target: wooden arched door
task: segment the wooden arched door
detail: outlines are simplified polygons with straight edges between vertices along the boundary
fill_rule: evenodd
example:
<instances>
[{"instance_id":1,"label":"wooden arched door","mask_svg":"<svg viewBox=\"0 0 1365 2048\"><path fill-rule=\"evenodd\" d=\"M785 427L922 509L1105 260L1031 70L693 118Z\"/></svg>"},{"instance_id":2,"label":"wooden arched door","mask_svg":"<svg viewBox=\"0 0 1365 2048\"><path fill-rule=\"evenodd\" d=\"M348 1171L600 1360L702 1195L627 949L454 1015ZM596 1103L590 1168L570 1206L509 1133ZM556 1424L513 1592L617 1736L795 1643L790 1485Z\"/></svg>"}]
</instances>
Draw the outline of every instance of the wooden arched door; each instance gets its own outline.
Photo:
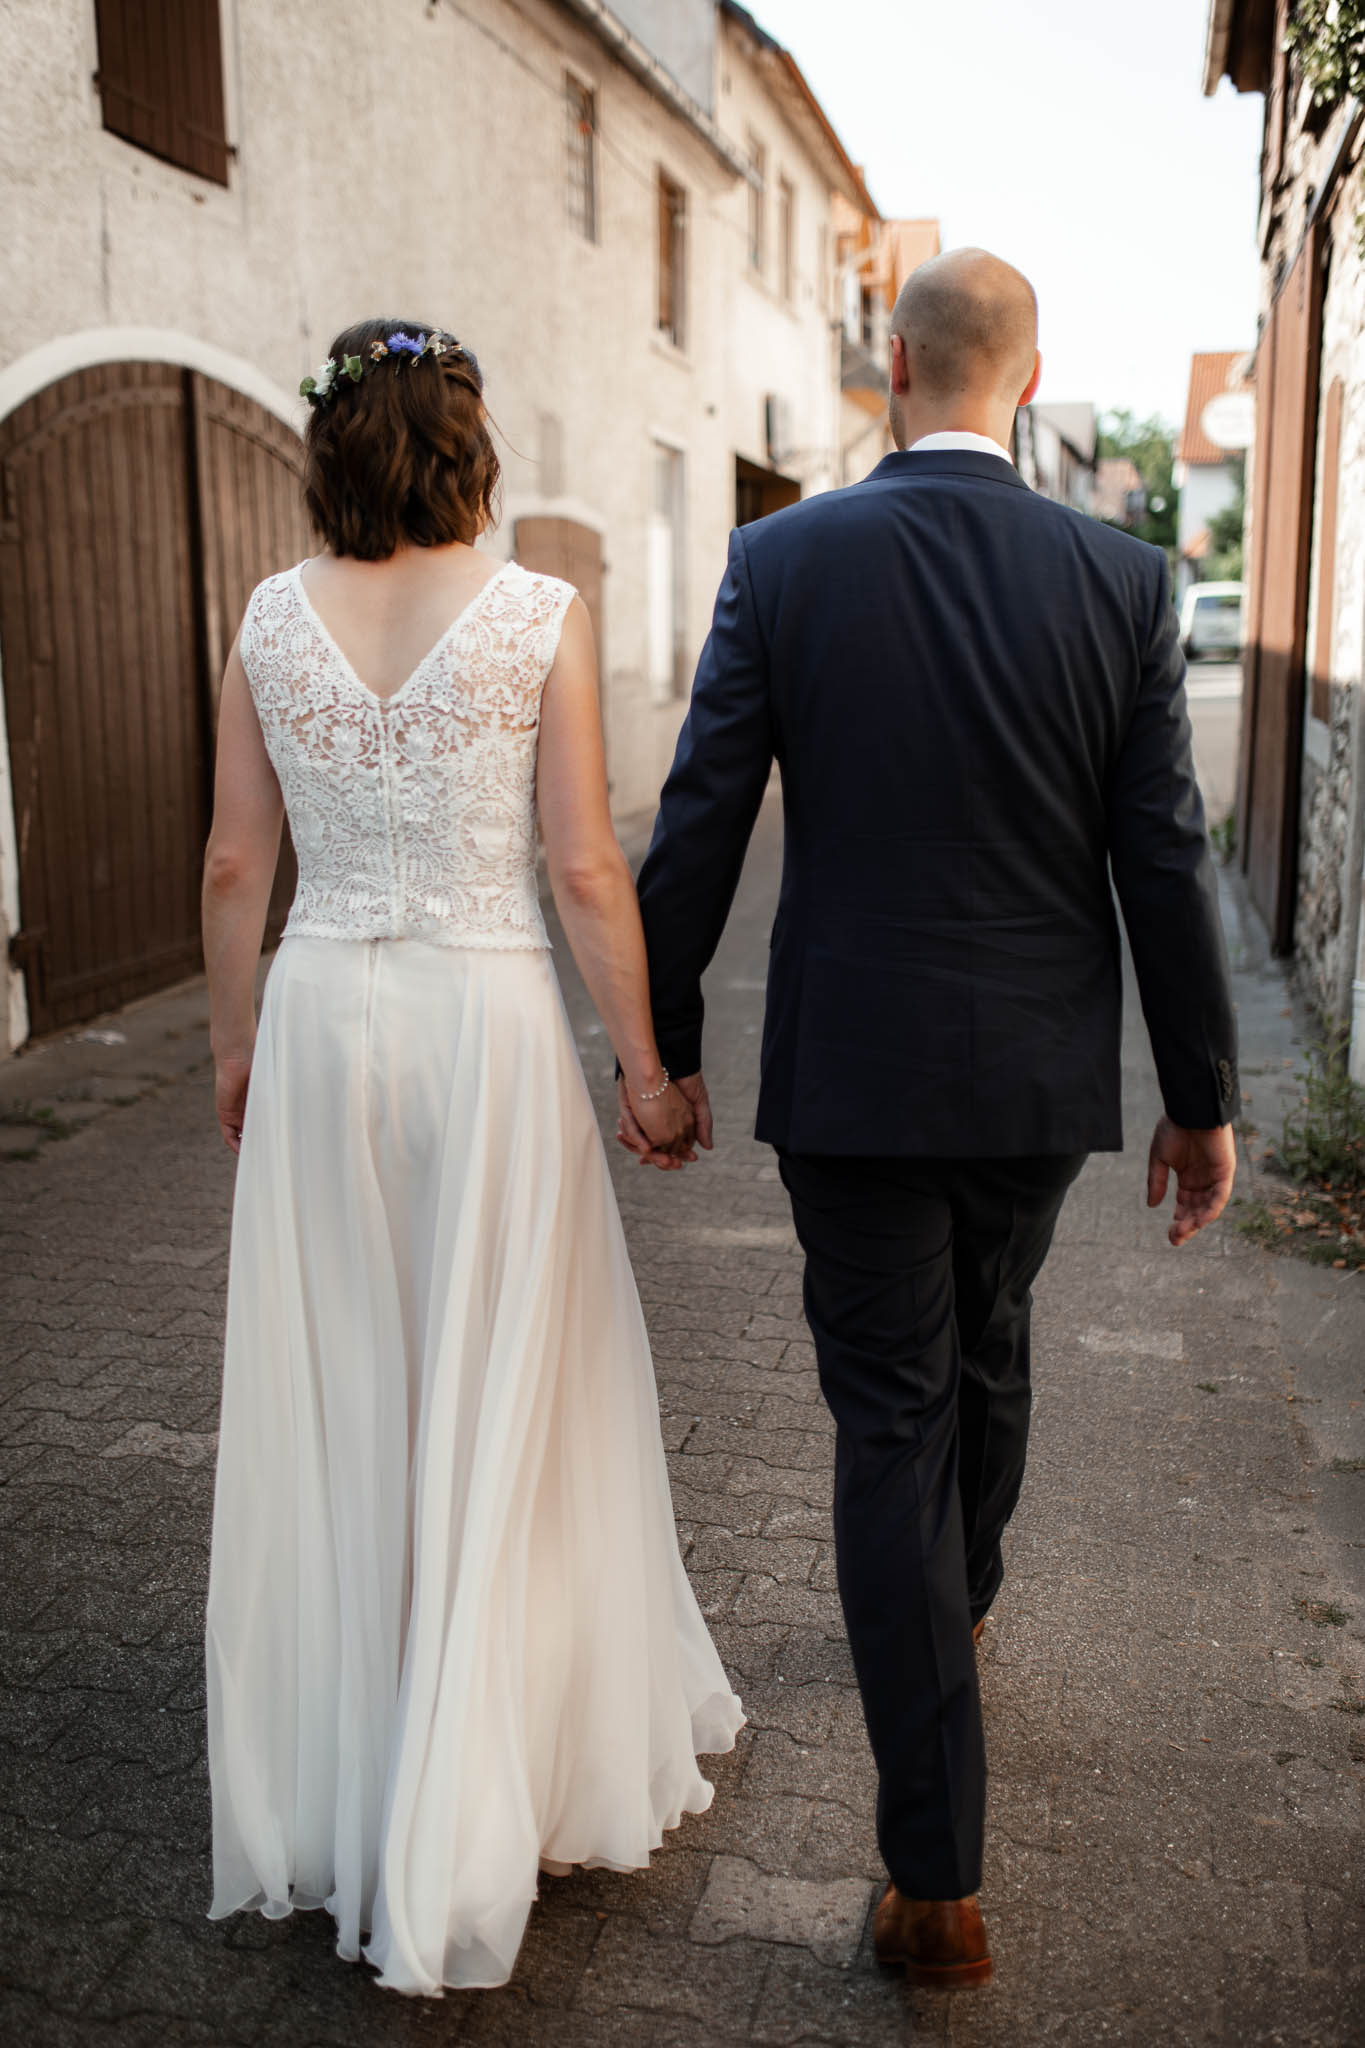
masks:
<instances>
[{"instance_id":1,"label":"wooden arched door","mask_svg":"<svg viewBox=\"0 0 1365 2048\"><path fill-rule=\"evenodd\" d=\"M198 892L208 818L216 693L227 648L253 582L307 552L307 529L299 494L300 444L289 428L253 401L178 365L119 363L93 366L57 381L0 422L0 648L17 826L21 923L10 952L25 971L31 1029L36 1035L70 1025L193 973L199 964ZM278 924L292 879L284 873L272 911Z\"/></svg>"},{"instance_id":2,"label":"wooden arched door","mask_svg":"<svg viewBox=\"0 0 1365 2048\"><path fill-rule=\"evenodd\" d=\"M581 596L592 622L598 655L599 675L606 674L603 644L603 587L604 567L601 535L592 527L563 517L534 515L518 518L514 527L513 550L516 561L529 570L554 575L572 583Z\"/></svg>"}]
</instances>

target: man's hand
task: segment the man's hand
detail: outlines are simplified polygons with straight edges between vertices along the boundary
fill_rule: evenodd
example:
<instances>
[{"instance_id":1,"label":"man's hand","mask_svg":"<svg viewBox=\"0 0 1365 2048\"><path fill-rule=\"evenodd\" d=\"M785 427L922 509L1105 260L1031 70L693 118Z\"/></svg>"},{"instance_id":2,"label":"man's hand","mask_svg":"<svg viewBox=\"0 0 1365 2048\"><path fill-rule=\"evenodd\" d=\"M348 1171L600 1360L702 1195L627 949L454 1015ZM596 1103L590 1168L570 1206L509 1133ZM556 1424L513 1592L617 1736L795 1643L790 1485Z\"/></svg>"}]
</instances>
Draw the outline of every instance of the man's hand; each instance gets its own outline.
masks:
<instances>
[{"instance_id":1,"label":"man's hand","mask_svg":"<svg viewBox=\"0 0 1365 2048\"><path fill-rule=\"evenodd\" d=\"M682 1158L653 1146L640 1125L630 1102L624 1078L618 1081L619 1116L617 1137L622 1146L636 1155L642 1165L653 1165L662 1170L673 1170L685 1163ZM713 1119L703 1074L699 1073L676 1080L674 1084L692 1109L695 1119L695 1142L708 1151L713 1149Z\"/></svg>"},{"instance_id":2,"label":"man's hand","mask_svg":"<svg viewBox=\"0 0 1365 2048\"><path fill-rule=\"evenodd\" d=\"M1178 1248L1221 1214L1230 1196L1236 1167L1236 1144L1230 1124L1204 1130L1182 1128L1163 1115L1156 1126L1149 1155L1147 1183L1147 1206L1159 1207L1166 1195L1172 1170L1177 1177L1176 1211L1168 1233L1170 1243Z\"/></svg>"}]
</instances>

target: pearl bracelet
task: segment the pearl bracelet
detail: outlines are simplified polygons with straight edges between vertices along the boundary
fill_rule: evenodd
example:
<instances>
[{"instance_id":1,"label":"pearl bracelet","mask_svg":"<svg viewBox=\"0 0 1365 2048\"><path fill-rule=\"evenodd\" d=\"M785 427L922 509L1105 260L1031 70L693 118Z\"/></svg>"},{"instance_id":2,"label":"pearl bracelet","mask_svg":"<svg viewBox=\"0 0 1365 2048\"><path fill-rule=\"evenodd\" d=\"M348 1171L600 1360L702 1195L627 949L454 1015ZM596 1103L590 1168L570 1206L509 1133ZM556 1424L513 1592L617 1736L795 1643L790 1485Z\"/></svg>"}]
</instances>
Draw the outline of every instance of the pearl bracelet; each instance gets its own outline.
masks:
<instances>
[{"instance_id":1,"label":"pearl bracelet","mask_svg":"<svg viewBox=\"0 0 1365 2048\"><path fill-rule=\"evenodd\" d=\"M637 1093L636 1100L641 1103L647 1103L661 1098L666 1094L671 1083L667 1069L661 1069L664 1075L662 1086L653 1091Z\"/></svg>"}]
</instances>

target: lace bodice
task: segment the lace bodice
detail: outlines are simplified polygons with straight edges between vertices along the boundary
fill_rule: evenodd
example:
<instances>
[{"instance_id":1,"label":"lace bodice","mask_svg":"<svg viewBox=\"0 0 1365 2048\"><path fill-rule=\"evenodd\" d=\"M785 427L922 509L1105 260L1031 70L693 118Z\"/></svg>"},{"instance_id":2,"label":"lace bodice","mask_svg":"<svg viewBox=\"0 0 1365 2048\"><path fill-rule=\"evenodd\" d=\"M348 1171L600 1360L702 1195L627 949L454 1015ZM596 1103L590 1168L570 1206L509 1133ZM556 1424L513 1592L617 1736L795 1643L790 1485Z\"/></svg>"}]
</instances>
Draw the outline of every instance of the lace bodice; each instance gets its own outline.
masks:
<instances>
[{"instance_id":1,"label":"lace bodice","mask_svg":"<svg viewBox=\"0 0 1365 2048\"><path fill-rule=\"evenodd\" d=\"M281 783L300 877L285 934L344 939L410 938L461 947L519 949L548 947L536 886L535 780L541 697L573 586L508 562L484 585L397 691L383 700L361 682L311 605L297 567L267 579L252 594L243 622L240 651L272 764Z\"/></svg>"}]
</instances>

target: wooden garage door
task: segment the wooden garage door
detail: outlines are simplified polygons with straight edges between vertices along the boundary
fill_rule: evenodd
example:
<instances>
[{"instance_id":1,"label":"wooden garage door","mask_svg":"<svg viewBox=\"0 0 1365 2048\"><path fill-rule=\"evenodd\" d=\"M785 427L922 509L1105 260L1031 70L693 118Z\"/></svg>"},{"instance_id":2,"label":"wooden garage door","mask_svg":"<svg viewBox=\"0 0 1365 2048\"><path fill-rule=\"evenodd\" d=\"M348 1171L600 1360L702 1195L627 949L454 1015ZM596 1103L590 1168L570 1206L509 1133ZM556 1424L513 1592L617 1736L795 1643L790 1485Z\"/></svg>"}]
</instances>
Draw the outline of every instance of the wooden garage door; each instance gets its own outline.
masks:
<instances>
[{"instance_id":1,"label":"wooden garage door","mask_svg":"<svg viewBox=\"0 0 1365 2048\"><path fill-rule=\"evenodd\" d=\"M223 668L251 591L264 576L303 559L315 545L301 497L302 445L290 427L243 394L191 372L194 407L194 466L197 482L200 577L211 736L216 738L216 713ZM267 940L277 939L287 916L297 879L296 863L286 828L268 917Z\"/></svg>"},{"instance_id":2,"label":"wooden garage door","mask_svg":"<svg viewBox=\"0 0 1365 2048\"><path fill-rule=\"evenodd\" d=\"M1306 629L1313 511L1322 288L1320 233L1311 229L1272 306L1256 355L1256 434L1253 457L1253 505L1239 789L1239 840L1252 897L1264 917L1276 951L1287 952L1293 945L1305 683Z\"/></svg>"},{"instance_id":3,"label":"wooden garage door","mask_svg":"<svg viewBox=\"0 0 1365 2048\"><path fill-rule=\"evenodd\" d=\"M22 923L11 950L25 970L33 1033L66 1027L192 973L199 964L198 891L209 808L213 706L221 660L250 583L305 551L297 497L298 443L262 409L175 365L99 365L60 380L0 422L0 653L14 780Z\"/></svg>"}]
</instances>

